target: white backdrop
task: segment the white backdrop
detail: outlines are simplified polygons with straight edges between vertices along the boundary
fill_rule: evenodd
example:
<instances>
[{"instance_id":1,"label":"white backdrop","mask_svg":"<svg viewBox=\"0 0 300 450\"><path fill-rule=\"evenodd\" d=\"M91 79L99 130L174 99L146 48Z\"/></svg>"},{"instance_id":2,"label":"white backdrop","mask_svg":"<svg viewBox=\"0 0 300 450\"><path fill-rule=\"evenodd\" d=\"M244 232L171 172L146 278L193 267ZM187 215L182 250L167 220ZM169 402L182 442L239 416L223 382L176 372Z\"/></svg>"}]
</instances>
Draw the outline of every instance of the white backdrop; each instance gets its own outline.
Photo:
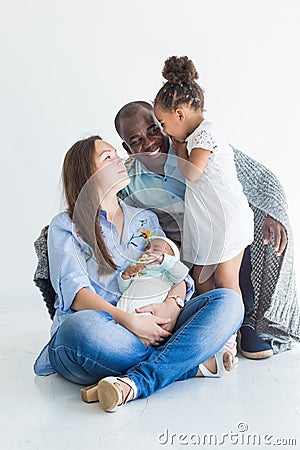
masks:
<instances>
[{"instance_id":1,"label":"white backdrop","mask_svg":"<svg viewBox=\"0 0 300 450\"><path fill-rule=\"evenodd\" d=\"M298 192L299 164L296 159L299 148L300 65L299 60L300 24L300 8L298 0L209 0L171 0L144 2L140 0L103 2L99 0L2 0L0 24L1 68L0 74L1 174L1 295L36 293L32 278L36 263L33 244L41 229L60 210L60 169L65 152L77 139L92 133L98 133L121 151L120 141L114 129L113 122L116 112L126 102L139 99L152 100L162 83L161 69L167 56L186 54L194 60L200 74L200 83L206 91L206 117L217 122L232 144L268 166L278 176L286 190L296 242L299 249L300 216L298 210ZM299 268L299 257L295 262Z\"/></svg>"}]
</instances>

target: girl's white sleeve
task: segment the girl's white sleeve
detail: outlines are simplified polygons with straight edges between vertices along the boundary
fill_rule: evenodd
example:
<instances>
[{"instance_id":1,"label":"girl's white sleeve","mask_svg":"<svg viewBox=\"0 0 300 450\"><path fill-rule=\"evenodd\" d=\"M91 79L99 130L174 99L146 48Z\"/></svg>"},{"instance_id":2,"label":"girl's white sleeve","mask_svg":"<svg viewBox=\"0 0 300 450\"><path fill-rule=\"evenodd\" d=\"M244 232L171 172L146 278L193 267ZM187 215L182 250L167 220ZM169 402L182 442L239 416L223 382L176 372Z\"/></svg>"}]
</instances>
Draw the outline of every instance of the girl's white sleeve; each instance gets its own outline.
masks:
<instances>
[{"instance_id":1,"label":"girl's white sleeve","mask_svg":"<svg viewBox=\"0 0 300 450\"><path fill-rule=\"evenodd\" d=\"M189 150L190 148L189 154L193 148L200 148L211 151L211 152L216 153L218 149L218 145L217 144L214 136L212 132L206 129L200 129L199 131L195 133L192 140L188 146Z\"/></svg>"}]
</instances>

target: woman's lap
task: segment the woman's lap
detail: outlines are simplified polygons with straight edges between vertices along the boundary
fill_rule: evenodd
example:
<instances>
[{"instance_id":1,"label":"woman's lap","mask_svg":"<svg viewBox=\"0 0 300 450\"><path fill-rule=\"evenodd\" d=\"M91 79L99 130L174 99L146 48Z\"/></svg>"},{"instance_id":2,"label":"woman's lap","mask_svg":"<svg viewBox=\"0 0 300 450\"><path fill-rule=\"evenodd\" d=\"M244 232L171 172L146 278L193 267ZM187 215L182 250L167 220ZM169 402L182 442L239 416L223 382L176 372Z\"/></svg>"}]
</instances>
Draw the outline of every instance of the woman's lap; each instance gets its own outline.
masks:
<instances>
[{"instance_id":1,"label":"woman's lap","mask_svg":"<svg viewBox=\"0 0 300 450\"><path fill-rule=\"evenodd\" d=\"M49 347L49 353L50 361L54 369L63 376L71 381L81 384L88 384L93 383L106 376L118 376L128 369L147 357L153 348L146 346L128 330L115 322L112 316L107 312L92 310L86 310L75 313L65 320L51 340Z\"/></svg>"},{"instance_id":2,"label":"woman's lap","mask_svg":"<svg viewBox=\"0 0 300 450\"><path fill-rule=\"evenodd\" d=\"M235 301L238 296L232 291L219 289L190 300L179 316L174 328L173 335L166 344L158 348L147 347L127 329L116 323L110 314L102 311L81 311L69 317L61 326L50 342L49 357L54 369L69 380L81 384L91 384L106 376L119 376L127 373L134 374L136 384L150 383L151 387L139 396L145 396L173 381L188 378L196 373L197 365L213 355L227 340L240 324L243 316L242 305ZM165 376L158 370L165 370L164 357L168 367L171 363L173 373L166 377L166 383L161 379ZM185 357L181 372L179 367L175 370L175 365ZM159 375L158 380L153 380L153 369L154 365ZM190 343L190 339L198 341ZM140 378L138 372L143 372ZM199 352L198 359L195 353Z\"/></svg>"}]
</instances>

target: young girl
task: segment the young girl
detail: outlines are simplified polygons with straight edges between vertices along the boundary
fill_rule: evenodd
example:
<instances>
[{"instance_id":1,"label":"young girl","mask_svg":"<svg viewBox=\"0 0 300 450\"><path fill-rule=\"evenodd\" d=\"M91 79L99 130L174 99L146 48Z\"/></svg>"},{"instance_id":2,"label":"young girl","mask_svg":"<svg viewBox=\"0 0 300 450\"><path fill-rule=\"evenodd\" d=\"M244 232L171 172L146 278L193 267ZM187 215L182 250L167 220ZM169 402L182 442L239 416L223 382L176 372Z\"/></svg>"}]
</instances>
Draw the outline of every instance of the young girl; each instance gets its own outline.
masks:
<instances>
[{"instance_id":1,"label":"young girl","mask_svg":"<svg viewBox=\"0 0 300 450\"><path fill-rule=\"evenodd\" d=\"M157 94L154 104L154 111L165 132L172 137L174 150L178 157L178 166L186 179L185 212L183 230L183 259L194 265L193 274L198 295L219 287L230 288L241 294L239 286L239 271L244 249L253 241L253 215L236 174L233 151L225 139L217 130L214 124L203 118L204 102L203 90L195 81L198 75L193 62L186 57L178 57L172 56L166 60L162 74L168 80Z\"/></svg>"}]
</instances>

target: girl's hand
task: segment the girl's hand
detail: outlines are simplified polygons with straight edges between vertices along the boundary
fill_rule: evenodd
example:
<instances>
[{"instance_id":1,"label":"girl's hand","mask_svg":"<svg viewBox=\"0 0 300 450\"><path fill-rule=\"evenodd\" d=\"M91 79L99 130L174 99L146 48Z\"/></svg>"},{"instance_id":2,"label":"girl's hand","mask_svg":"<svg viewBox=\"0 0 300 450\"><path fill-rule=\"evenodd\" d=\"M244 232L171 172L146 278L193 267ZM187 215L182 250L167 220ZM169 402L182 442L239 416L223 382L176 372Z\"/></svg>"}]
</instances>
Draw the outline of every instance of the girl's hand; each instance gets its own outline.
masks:
<instances>
[{"instance_id":1,"label":"girl's hand","mask_svg":"<svg viewBox=\"0 0 300 450\"><path fill-rule=\"evenodd\" d=\"M172 138L172 148L173 152L177 155L177 142L173 136Z\"/></svg>"},{"instance_id":2,"label":"girl's hand","mask_svg":"<svg viewBox=\"0 0 300 450\"><path fill-rule=\"evenodd\" d=\"M142 263L140 263L133 266L131 266L124 270L121 275L124 280L125 278L125 280L130 278L143 270L144 270L147 268L146 264Z\"/></svg>"},{"instance_id":3,"label":"girl's hand","mask_svg":"<svg viewBox=\"0 0 300 450\"><path fill-rule=\"evenodd\" d=\"M188 157L187 146L186 142L181 142L177 141L173 136L172 141L172 149L175 154L179 157L183 158L187 158Z\"/></svg>"},{"instance_id":4,"label":"girl's hand","mask_svg":"<svg viewBox=\"0 0 300 450\"><path fill-rule=\"evenodd\" d=\"M132 314L128 314L128 319L123 325L137 337L142 342L147 346L158 346L164 343L168 339L170 338L171 334L170 332L162 328L163 325L167 325L171 320L170 318L164 318L156 316L151 315L147 316L140 316Z\"/></svg>"}]
</instances>

